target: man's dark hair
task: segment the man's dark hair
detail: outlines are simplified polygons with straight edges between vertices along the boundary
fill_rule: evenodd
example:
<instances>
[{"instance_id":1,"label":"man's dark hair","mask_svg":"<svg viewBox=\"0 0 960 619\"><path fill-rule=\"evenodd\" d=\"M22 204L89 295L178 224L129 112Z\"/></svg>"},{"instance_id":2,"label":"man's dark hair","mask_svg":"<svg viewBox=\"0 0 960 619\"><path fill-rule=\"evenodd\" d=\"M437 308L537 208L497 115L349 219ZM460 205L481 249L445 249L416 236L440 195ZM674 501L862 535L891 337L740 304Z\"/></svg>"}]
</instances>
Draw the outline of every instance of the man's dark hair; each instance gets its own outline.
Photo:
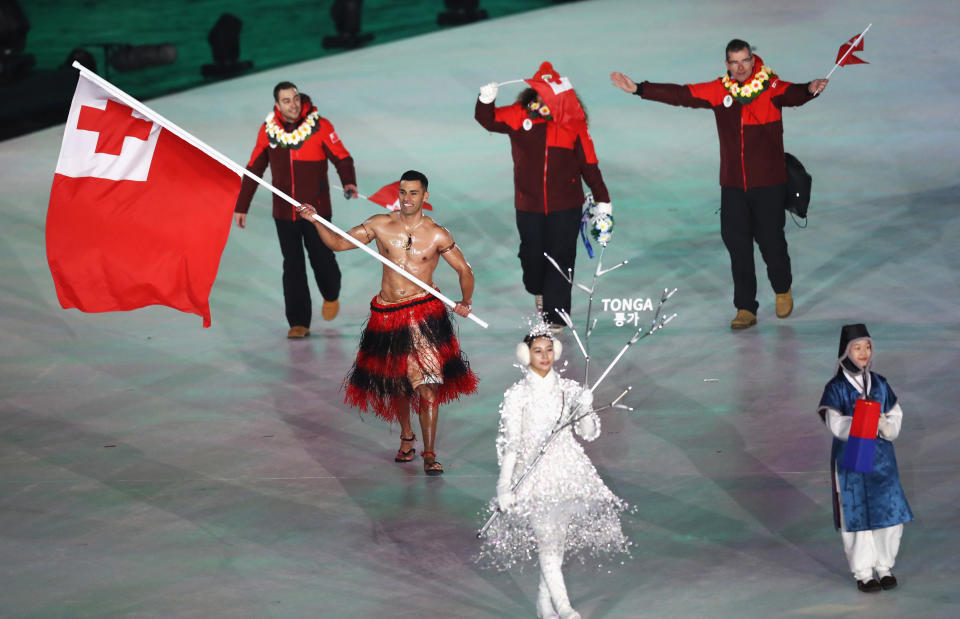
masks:
<instances>
[{"instance_id":1,"label":"man's dark hair","mask_svg":"<svg viewBox=\"0 0 960 619\"><path fill-rule=\"evenodd\" d=\"M273 95L276 103L278 101L278 97L281 90L292 89L298 90L295 84L291 82L287 81L282 81L275 86L273 90Z\"/></svg>"},{"instance_id":2,"label":"man's dark hair","mask_svg":"<svg viewBox=\"0 0 960 619\"><path fill-rule=\"evenodd\" d=\"M426 191L428 187L428 180L426 176L422 173L418 171L413 170L409 170L404 172L400 180L403 181L419 181L421 184L424 191Z\"/></svg>"},{"instance_id":3,"label":"man's dark hair","mask_svg":"<svg viewBox=\"0 0 960 619\"><path fill-rule=\"evenodd\" d=\"M749 43L743 40L739 39L733 39L727 44L725 52L725 58L729 58L729 53L739 51L746 49L752 57L752 48Z\"/></svg>"}]
</instances>

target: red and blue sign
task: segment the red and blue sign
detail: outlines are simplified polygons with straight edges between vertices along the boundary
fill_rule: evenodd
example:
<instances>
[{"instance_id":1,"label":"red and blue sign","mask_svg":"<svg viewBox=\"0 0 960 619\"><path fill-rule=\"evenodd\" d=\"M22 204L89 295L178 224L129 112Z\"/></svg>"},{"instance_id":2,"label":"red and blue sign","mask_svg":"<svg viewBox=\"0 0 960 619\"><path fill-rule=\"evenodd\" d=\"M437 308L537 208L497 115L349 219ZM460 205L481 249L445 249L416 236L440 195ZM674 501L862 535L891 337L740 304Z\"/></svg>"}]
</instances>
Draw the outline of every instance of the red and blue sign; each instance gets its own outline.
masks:
<instances>
[{"instance_id":1,"label":"red and blue sign","mask_svg":"<svg viewBox=\"0 0 960 619\"><path fill-rule=\"evenodd\" d=\"M842 465L845 469L863 473L869 473L873 471L874 456L876 449L876 440L881 407L880 402L866 399L858 399L855 405L849 438L844 449Z\"/></svg>"}]
</instances>

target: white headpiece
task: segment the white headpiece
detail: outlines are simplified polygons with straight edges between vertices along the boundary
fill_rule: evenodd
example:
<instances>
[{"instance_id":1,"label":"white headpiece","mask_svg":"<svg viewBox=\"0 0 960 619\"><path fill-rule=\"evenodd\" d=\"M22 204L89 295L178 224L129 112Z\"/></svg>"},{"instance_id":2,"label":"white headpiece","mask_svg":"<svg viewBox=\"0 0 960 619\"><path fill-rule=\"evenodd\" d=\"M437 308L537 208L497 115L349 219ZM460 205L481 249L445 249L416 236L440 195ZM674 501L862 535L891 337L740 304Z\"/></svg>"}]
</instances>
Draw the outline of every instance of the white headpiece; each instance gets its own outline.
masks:
<instances>
[{"instance_id":1,"label":"white headpiece","mask_svg":"<svg viewBox=\"0 0 960 619\"><path fill-rule=\"evenodd\" d=\"M557 339L550 329L550 325L540 316L538 322L532 324L529 333L524 337L523 341L517 344L516 351L516 359L524 366L529 366L531 361L530 358L530 345L535 339L542 338L548 339L553 342L554 358L554 362L558 361L562 354L563 347L562 342Z\"/></svg>"}]
</instances>

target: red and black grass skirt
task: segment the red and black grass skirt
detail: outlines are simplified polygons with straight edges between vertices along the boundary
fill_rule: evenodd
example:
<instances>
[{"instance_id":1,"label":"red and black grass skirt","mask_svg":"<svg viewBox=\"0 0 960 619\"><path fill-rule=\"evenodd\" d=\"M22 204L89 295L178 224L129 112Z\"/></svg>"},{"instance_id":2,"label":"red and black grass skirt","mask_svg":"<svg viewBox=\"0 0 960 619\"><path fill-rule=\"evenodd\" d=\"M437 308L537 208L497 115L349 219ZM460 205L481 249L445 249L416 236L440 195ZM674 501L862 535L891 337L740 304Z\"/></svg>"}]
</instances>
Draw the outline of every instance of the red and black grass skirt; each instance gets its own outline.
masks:
<instances>
[{"instance_id":1,"label":"red and black grass skirt","mask_svg":"<svg viewBox=\"0 0 960 619\"><path fill-rule=\"evenodd\" d=\"M356 361L344 380L345 402L365 412L371 409L379 417L392 422L396 420L401 406L419 406L418 395L409 377L410 363L415 362L423 373L443 381L435 384L438 405L477 391L478 378L460 349L446 306L433 296L427 295L402 303L384 304L375 296L371 302L371 315L361 336L359 349Z\"/></svg>"}]
</instances>

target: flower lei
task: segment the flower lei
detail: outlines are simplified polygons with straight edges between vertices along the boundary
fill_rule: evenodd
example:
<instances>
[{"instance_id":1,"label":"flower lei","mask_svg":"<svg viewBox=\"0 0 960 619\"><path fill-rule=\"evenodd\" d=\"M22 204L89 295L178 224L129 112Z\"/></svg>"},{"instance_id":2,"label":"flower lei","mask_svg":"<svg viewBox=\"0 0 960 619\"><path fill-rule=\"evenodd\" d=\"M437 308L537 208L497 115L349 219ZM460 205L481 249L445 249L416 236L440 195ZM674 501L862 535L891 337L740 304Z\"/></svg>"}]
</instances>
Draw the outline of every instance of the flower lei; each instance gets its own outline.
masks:
<instances>
[{"instance_id":1,"label":"flower lei","mask_svg":"<svg viewBox=\"0 0 960 619\"><path fill-rule=\"evenodd\" d=\"M612 215L598 215L591 218L591 237L605 247L611 239L614 226L614 219Z\"/></svg>"},{"instance_id":2,"label":"flower lei","mask_svg":"<svg viewBox=\"0 0 960 619\"><path fill-rule=\"evenodd\" d=\"M290 132L285 131L283 127L276 122L276 112L272 111L265 119L265 129L271 145L297 149L319 128L320 113L315 109L307 115L297 128Z\"/></svg>"},{"instance_id":3,"label":"flower lei","mask_svg":"<svg viewBox=\"0 0 960 619\"><path fill-rule=\"evenodd\" d=\"M547 120L553 120L549 107L545 104L541 104L534 100L527 104L528 116L532 119L543 118Z\"/></svg>"},{"instance_id":4,"label":"flower lei","mask_svg":"<svg viewBox=\"0 0 960 619\"><path fill-rule=\"evenodd\" d=\"M728 73L721 77L722 82L724 87L729 91L733 98L742 104L748 104L758 96L769 86L771 79L777 76L770 67L763 65L759 71L755 73L752 79L741 86L736 81L732 79Z\"/></svg>"},{"instance_id":5,"label":"flower lei","mask_svg":"<svg viewBox=\"0 0 960 619\"><path fill-rule=\"evenodd\" d=\"M587 237L587 231L593 240L599 243L604 247L611 241L614 228L614 219L612 215L606 215L598 212L596 203L592 194L587 194L581 219L580 228L581 238L591 260L594 255L593 249Z\"/></svg>"}]
</instances>

